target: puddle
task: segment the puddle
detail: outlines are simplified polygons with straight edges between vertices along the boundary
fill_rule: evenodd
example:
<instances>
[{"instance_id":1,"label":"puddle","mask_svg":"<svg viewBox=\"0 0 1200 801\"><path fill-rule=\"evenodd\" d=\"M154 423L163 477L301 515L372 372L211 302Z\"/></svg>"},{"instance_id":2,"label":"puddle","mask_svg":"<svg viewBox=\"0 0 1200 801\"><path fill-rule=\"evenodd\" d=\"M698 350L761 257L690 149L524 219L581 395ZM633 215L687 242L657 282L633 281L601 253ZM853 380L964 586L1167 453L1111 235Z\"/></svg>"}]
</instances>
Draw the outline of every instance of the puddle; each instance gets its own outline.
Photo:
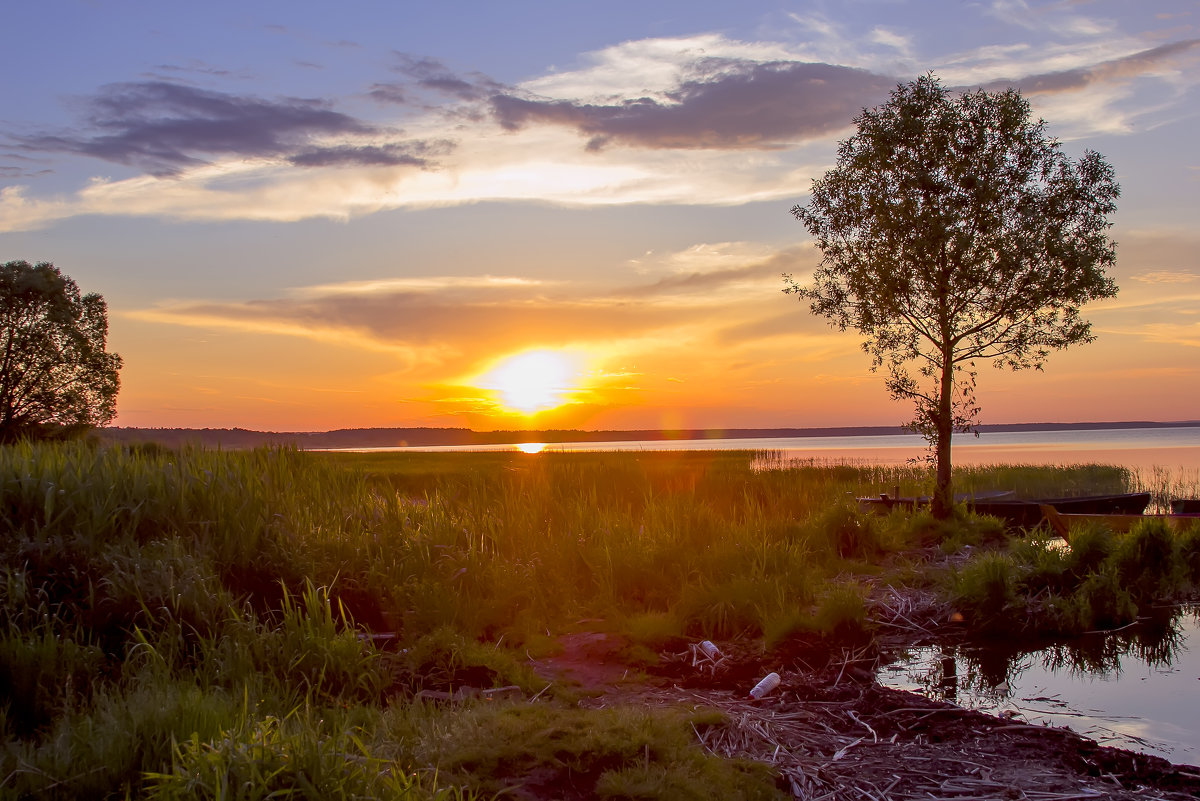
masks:
<instances>
[{"instance_id":1,"label":"puddle","mask_svg":"<svg viewBox=\"0 0 1200 801\"><path fill-rule=\"evenodd\" d=\"M998 715L1012 716L1024 722L1067 727L1098 742L1162 757L1176 764L1199 764L1200 756L1200 613L1194 610L1156 624L1141 624L1121 632L1085 637L1068 645L1057 645L1032 651L993 645L986 648L961 645L923 647L909 651L904 658L880 670L879 681L886 686L919 692L929 697Z\"/></svg>"}]
</instances>

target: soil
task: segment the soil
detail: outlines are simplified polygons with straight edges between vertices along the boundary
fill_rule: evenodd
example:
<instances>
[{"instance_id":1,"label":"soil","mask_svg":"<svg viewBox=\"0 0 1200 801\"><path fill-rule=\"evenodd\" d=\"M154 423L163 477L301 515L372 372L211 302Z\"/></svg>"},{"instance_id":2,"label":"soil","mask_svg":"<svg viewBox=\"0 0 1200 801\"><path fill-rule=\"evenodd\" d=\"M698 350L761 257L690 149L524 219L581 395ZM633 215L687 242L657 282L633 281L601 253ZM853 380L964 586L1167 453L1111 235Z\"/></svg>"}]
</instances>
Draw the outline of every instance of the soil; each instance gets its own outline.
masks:
<instances>
[{"instance_id":1,"label":"soil","mask_svg":"<svg viewBox=\"0 0 1200 801\"><path fill-rule=\"evenodd\" d=\"M889 646L887 639L867 643L794 640L766 655L758 642L722 643L718 660L708 659L694 644L677 642L661 654L659 666L631 668L628 644L617 635L583 631L561 637L559 654L533 663L545 678L577 686L586 707L634 704L715 708L724 712L729 723L696 731L704 748L717 755L750 758L769 763L778 771L780 788L796 799L922 799L926 801L972 801L976 799L1029 799L1033 801L1064 801L1068 799L1200 799L1200 768L1172 764L1163 759L1099 745L1066 729L1034 725L984 714L878 685L874 671ZM916 630L925 631L913 606L884 605L914 628L892 634L892 644L912 640ZM748 690L771 670L781 674L781 686L760 700L749 699Z\"/></svg>"}]
</instances>

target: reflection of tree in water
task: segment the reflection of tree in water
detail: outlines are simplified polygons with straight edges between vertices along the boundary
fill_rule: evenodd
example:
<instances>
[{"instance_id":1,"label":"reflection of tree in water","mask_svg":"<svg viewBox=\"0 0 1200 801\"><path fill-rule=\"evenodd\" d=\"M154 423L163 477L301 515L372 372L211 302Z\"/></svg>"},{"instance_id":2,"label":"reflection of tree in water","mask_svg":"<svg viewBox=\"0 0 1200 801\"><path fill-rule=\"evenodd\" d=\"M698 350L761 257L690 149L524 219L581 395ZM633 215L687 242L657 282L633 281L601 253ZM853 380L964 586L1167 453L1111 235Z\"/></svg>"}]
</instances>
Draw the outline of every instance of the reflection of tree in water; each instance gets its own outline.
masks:
<instances>
[{"instance_id":1,"label":"reflection of tree in water","mask_svg":"<svg viewBox=\"0 0 1200 801\"><path fill-rule=\"evenodd\" d=\"M931 648L918 673L909 672L909 679L920 685L922 693L929 697L957 703L960 698L973 700L972 706L1002 706L1014 696L1009 685L1038 661L1048 671L1057 672L1065 670L1077 676L1116 678L1121 674L1122 659L1130 656L1156 670L1169 668L1186 648L1181 626L1185 615L1194 621L1200 620L1199 608L1184 612L1178 609L1157 610L1160 614L1141 620L1135 625L1120 631L1088 635L1066 643L1046 644L1017 643L1009 641L984 645L939 645Z\"/></svg>"}]
</instances>

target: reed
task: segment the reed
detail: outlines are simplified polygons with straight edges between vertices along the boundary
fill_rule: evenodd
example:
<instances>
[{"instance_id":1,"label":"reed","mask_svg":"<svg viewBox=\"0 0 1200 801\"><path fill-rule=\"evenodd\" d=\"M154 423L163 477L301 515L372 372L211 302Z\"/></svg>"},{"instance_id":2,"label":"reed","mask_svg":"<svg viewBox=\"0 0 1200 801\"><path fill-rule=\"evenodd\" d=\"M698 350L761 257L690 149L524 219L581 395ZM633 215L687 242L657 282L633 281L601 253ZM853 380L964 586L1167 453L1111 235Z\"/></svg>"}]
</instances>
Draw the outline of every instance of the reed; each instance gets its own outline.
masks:
<instances>
[{"instance_id":1,"label":"reed","mask_svg":"<svg viewBox=\"0 0 1200 801\"><path fill-rule=\"evenodd\" d=\"M689 743L690 722L646 710L597 715L558 703L553 689L531 708L433 707L415 700L421 691L511 685L541 692L525 655L549 648L552 636L589 617L625 634L648 662L658 648L686 637L764 636L772 646L795 634L862 637L870 630L865 594L885 563L922 544L957 552L967 543L987 543L987 524L965 518L944 526L919 517L867 518L846 499L895 487L918 493L930 478L924 468L782 463L752 452L546 453L316 455L276 449L246 452L109 448L73 443L0 447L0 795L16 797L264 797L301 793L326 797L471 798L504 786L502 747L525 747L534 773L565 759L594 783L590 791L644 797L772 797L759 769L715 762ZM1095 480L1103 492L1127 475L1081 466L1060 471L964 470L964 483L986 489L1023 482L1045 495ZM1123 552L1126 565L1158 553L1151 538L1129 554L1118 548L1063 564L1060 575L1085 583ZM983 605L1002 608L1032 572L1013 556L1011 567L978 595ZM1189 568L1171 573L1174 588L1197 579L1196 538L1171 552ZM363 631L394 633L389 650L379 651ZM459 728L497 745L475 754ZM560 745L536 745L546 726L562 732ZM915 581L932 580L913 566Z\"/></svg>"}]
</instances>

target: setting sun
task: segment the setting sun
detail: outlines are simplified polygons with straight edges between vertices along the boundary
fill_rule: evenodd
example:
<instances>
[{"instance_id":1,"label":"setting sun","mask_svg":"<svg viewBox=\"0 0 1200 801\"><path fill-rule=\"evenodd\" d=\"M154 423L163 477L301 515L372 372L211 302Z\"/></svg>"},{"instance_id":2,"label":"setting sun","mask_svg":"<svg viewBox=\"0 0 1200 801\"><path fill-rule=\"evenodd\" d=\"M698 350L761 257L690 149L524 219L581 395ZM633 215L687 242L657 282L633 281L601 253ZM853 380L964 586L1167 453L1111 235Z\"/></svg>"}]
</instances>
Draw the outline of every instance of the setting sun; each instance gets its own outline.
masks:
<instances>
[{"instance_id":1,"label":"setting sun","mask_svg":"<svg viewBox=\"0 0 1200 801\"><path fill-rule=\"evenodd\" d=\"M559 406L566 402L566 394L575 388L576 370L572 359L562 353L544 350L526 352L507 358L480 379L479 385L484 388L499 391L501 403L509 409L527 414L532 414Z\"/></svg>"}]
</instances>

